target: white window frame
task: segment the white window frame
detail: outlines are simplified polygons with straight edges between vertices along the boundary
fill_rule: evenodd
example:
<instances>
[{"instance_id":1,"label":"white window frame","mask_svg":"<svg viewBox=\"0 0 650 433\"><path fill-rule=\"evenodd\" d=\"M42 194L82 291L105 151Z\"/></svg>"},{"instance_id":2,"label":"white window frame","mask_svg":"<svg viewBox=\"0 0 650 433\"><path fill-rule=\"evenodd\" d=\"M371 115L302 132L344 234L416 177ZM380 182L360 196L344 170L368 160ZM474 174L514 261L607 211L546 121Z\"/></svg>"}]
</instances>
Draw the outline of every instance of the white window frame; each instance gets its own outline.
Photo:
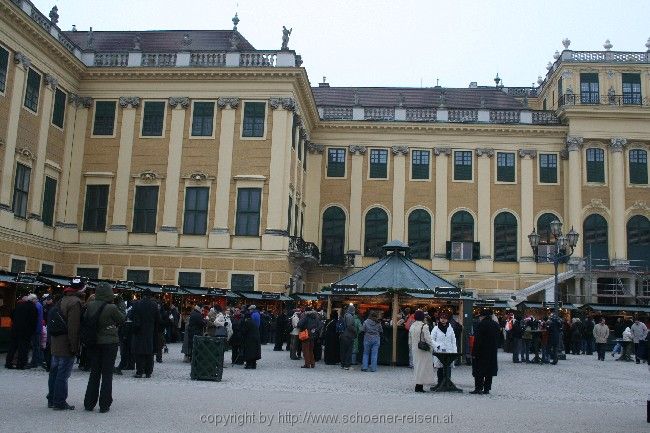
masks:
<instances>
[{"instance_id":1,"label":"white window frame","mask_svg":"<svg viewBox=\"0 0 650 433\"><path fill-rule=\"evenodd\" d=\"M239 138L243 141L263 141L267 139L268 129L269 110L269 106L268 101L264 100L254 99L247 99L241 101L240 126ZM243 136L244 115L245 111L245 104L249 102L259 102L265 104L264 133L262 137L247 137ZM290 141L288 144L291 145Z\"/></svg>"},{"instance_id":2,"label":"white window frame","mask_svg":"<svg viewBox=\"0 0 650 433\"><path fill-rule=\"evenodd\" d=\"M117 99L109 99L97 99L93 101L93 106L92 119L90 133L90 138L106 139L115 138L117 134L117 123L119 112L119 105ZM113 130L113 135L94 135L94 128L96 117L97 107L97 102L115 102L115 110Z\"/></svg>"},{"instance_id":3,"label":"white window frame","mask_svg":"<svg viewBox=\"0 0 650 433\"><path fill-rule=\"evenodd\" d=\"M431 149L421 148L412 148L409 157L409 181L418 182L432 182L432 168L433 162L432 153ZM415 179L412 177L413 171L413 151L421 151L429 153L428 176L426 179Z\"/></svg>"},{"instance_id":4,"label":"white window frame","mask_svg":"<svg viewBox=\"0 0 650 433\"><path fill-rule=\"evenodd\" d=\"M168 101L164 99L148 99L142 101L140 113L139 139L162 139L166 138L166 132L168 109ZM164 107L163 116L163 123L162 128L161 135L155 136L144 136L142 130L144 121L144 117L146 104L150 102L162 102Z\"/></svg>"},{"instance_id":5,"label":"white window frame","mask_svg":"<svg viewBox=\"0 0 650 433\"><path fill-rule=\"evenodd\" d=\"M560 169L562 162L559 152L555 152L549 151L551 152L540 152L537 157L537 184L543 186L555 186L560 185L560 176L561 174ZM541 155L556 155L557 160L556 175L556 182L554 183L545 182L541 182Z\"/></svg>"},{"instance_id":6,"label":"white window frame","mask_svg":"<svg viewBox=\"0 0 650 433\"><path fill-rule=\"evenodd\" d=\"M21 104L22 108L26 110L29 113L35 116L38 116L39 110L42 106L42 98L41 89L43 86L44 74L38 71L33 67L30 66L26 71L25 80L23 87ZM37 111L34 111L27 107L25 105L26 90L27 88L29 77L29 71L32 70L40 76L38 95Z\"/></svg>"},{"instance_id":7,"label":"white window frame","mask_svg":"<svg viewBox=\"0 0 650 433\"><path fill-rule=\"evenodd\" d=\"M494 158L494 184L514 185L518 183L518 160L516 151L500 150L496 150ZM507 181L498 181L498 154L503 153L510 154L514 155L514 181L511 182Z\"/></svg>"},{"instance_id":8,"label":"white window frame","mask_svg":"<svg viewBox=\"0 0 650 433\"><path fill-rule=\"evenodd\" d=\"M391 155L390 148L376 147L372 147L367 150L368 159L367 172L367 180L372 181L389 181L391 178L390 174L391 166ZM386 178L376 178L370 177L371 157L373 150L378 150L385 151L387 155L386 170Z\"/></svg>"},{"instance_id":9,"label":"white window frame","mask_svg":"<svg viewBox=\"0 0 650 433\"><path fill-rule=\"evenodd\" d=\"M473 183L475 179L475 169L476 165L475 160L475 152L470 149L457 149L452 151L452 157L451 161L452 165L452 174L451 181L457 183ZM456 167L455 160L456 162L455 155L459 152L469 152L471 156L472 160L471 169L471 180L455 180L455 171Z\"/></svg>"},{"instance_id":10,"label":"white window frame","mask_svg":"<svg viewBox=\"0 0 650 433\"><path fill-rule=\"evenodd\" d=\"M325 150L325 179L342 180L347 178L348 172L347 168L348 164L348 152L345 147L333 146L328 146ZM344 152L344 175L341 177L332 177L328 176L329 151L330 149L343 150Z\"/></svg>"},{"instance_id":11,"label":"white window frame","mask_svg":"<svg viewBox=\"0 0 650 433\"><path fill-rule=\"evenodd\" d=\"M190 117L188 131L188 135L191 140L214 140L216 137L216 123L218 107L216 100L204 99L199 99L195 100L192 100ZM193 126L193 121L194 107L196 102L203 103L207 102L215 104L214 105L212 124L212 136L198 136L192 134Z\"/></svg>"}]
</instances>

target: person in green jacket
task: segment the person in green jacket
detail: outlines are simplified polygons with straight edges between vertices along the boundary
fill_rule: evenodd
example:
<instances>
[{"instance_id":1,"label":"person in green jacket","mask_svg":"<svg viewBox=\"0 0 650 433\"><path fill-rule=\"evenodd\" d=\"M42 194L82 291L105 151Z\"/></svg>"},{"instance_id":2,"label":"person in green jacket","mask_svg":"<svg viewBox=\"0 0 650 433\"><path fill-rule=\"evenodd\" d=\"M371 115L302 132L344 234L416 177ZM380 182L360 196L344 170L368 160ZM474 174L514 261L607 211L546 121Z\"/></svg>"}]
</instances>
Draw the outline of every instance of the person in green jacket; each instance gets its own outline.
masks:
<instances>
[{"instance_id":1,"label":"person in green jacket","mask_svg":"<svg viewBox=\"0 0 650 433\"><path fill-rule=\"evenodd\" d=\"M358 337L353 340L352 354L351 365L359 365L358 359L359 345L360 347L359 340L359 335L361 331L363 325L361 320L358 314L355 314L354 319L355 333Z\"/></svg>"},{"instance_id":2,"label":"person in green jacket","mask_svg":"<svg viewBox=\"0 0 650 433\"><path fill-rule=\"evenodd\" d=\"M84 322L94 317L103 306L97 324L97 343L89 348L90 374L84 400L84 407L86 411L92 411L99 400L100 413L104 413L109 411L112 401L112 380L114 365L119 345L118 328L125 320L126 315L125 304L121 297L114 296L111 284L103 282L97 286L94 300L89 302L83 317Z\"/></svg>"}]
</instances>

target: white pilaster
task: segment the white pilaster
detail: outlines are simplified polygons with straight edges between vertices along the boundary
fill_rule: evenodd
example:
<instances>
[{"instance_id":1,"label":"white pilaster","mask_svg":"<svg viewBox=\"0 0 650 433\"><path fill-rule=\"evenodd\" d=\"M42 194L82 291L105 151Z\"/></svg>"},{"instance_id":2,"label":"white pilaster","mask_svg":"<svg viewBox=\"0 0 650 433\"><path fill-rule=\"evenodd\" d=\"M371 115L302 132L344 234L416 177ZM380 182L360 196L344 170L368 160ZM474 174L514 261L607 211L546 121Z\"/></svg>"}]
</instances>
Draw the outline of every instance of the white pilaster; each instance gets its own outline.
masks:
<instances>
[{"instance_id":1,"label":"white pilaster","mask_svg":"<svg viewBox=\"0 0 650 433\"><path fill-rule=\"evenodd\" d=\"M436 157L435 166L435 215L434 256L432 260L432 266L434 270L445 271L449 271L449 262L446 258L446 243L448 236L447 225L448 211L447 200L448 178L448 159L452 152L451 148L446 147L434 148L434 153Z\"/></svg>"},{"instance_id":2,"label":"white pilaster","mask_svg":"<svg viewBox=\"0 0 650 433\"><path fill-rule=\"evenodd\" d=\"M390 240L395 239L406 243L405 230L405 203L406 181L406 155L408 155L409 150L407 146L392 146L393 160L393 194L392 217L392 235Z\"/></svg>"},{"instance_id":3,"label":"white pilaster","mask_svg":"<svg viewBox=\"0 0 650 433\"><path fill-rule=\"evenodd\" d=\"M626 233L625 210L625 173L624 150L628 140L621 138L612 138L610 142L610 155L609 182L611 203L612 227L614 254L612 258L614 260L626 259Z\"/></svg>"},{"instance_id":4,"label":"white pilaster","mask_svg":"<svg viewBox=\"0 0 650 433\"><path fill-rule=\"evenodd\" d=\"M478 188L477 238L480 243L480 257L477 263L477 271L482 272L492 272L493 265L492 248L491 198L491 186L490 165L491 159L494 155L494 150L490 148L476 149L478 161L477 189Z\"/></svg>"},{"instance_id":5,"label":"white pilaster","mask_svg":"<svg viewBox=\"0 0 650 433\"><path fill-rule=\"evenodd\" d=\"M534 260L534 253L528 241L528 236L532 231L535 226L534 215L534 162L537 155L536 150L528 149L523 149L518 152L521 159L520 164L520 179L521 221L519 241L520 261L520 273L536 273L536 264Z\"/></svg>"}]
</instances>

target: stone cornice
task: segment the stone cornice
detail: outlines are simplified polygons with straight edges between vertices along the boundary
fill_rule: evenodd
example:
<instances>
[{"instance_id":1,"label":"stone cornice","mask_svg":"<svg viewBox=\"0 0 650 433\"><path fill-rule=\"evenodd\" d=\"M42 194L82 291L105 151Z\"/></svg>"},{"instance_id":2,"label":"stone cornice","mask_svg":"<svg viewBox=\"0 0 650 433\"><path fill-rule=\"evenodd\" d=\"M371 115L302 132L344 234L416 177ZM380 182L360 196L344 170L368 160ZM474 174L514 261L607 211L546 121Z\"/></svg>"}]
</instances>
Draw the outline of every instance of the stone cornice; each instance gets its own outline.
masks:
<instances>
[{"instance_id":1,"label":"stone cornice","mask_svg":"<svg viewBox=\"0 0 650 433\"><path fill-rule=\"evenodd\" d=\"M74 93L69 93L68 96L68 103L72 105L74 104L76 108L89 108L91 107L93 103L93 99L90 97L83 97L78 95Z\"/></svg>"}]
</instances>

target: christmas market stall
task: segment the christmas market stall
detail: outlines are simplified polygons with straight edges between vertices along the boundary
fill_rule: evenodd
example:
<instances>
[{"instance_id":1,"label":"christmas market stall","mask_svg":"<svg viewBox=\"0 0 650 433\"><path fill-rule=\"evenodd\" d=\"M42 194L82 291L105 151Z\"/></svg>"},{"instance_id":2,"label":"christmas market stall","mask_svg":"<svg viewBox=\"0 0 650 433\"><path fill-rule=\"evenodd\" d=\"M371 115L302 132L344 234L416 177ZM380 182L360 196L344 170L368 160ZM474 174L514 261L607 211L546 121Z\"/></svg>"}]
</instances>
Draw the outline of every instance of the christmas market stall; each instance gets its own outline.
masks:
<instances>
[{"instance_id":1,"label":"christmas market stall","mask_svg":"<svg viewBox=\"0 0 650 433\"><path fill-rule=\"evenodd\" d=\"M11 319L14 308L18 299L31 293L41 294L47 292L48 286L38 280L38 274L24 273L12 273L0 271L0 352L6 352L9 344L12 323Z\"/></svg>"},{"instance_id":2,"label":"christmas market stall","mask_svg":"<svg viewBox=\"0 0 650 433\"><path fill-rule=\"evenodd\" d=\"M265 310L271 312L277 316L282 311L286 310L287 304L295 301L291 298L281 293L271 292L247 291L234 292L242 298L239 301L240 306L249 305L256 305L258 310Z\"/></svg>"},{"instance_id":3,"label":"christmas market stall","mask_svg":"<svg viewBox=\"0 0 650 433\"><path fill-rule=\"evenodd\" d=\"M406 307L412 312L419 308L434 317L443 312L456 319L463 328L462 334L457 337L459 344L459 353L466 352L468 331L471 331L473 298L463 295L461 289L414 262L409 257L409 247L402 242L394 240L383 246L386 255L376 262L334 283L321 291L319 295L328 297L327 313L329 318L333 309L343 310L349 305L354 305L362 318L371 310L382 312L385 326L384 339L380 345L379 362L383 364L398 365L408 365L408 332L404 325L403 313Z\"/></svg>"}]
</instances>

